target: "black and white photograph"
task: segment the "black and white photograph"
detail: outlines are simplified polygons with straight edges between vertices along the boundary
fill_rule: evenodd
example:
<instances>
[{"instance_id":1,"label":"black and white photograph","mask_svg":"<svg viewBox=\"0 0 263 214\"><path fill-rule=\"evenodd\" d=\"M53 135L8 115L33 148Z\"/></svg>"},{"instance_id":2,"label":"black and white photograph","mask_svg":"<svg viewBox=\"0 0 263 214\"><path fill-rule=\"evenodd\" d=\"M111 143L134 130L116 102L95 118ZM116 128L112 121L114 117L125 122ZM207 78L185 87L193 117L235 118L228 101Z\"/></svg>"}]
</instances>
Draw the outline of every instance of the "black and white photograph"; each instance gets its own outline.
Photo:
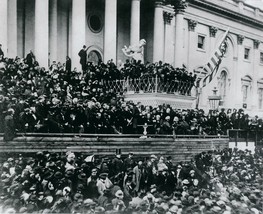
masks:
<instances>
[{"instance_id":1,"label":"black and white photograph","mask_svg":"<svg viewBox=\"0 0 263 214\"><path fill-rule=\"evenodd\" d=\"M0 0L0 214L185 214L263 214L263 0Z\"/></svg>"}]
</instances>

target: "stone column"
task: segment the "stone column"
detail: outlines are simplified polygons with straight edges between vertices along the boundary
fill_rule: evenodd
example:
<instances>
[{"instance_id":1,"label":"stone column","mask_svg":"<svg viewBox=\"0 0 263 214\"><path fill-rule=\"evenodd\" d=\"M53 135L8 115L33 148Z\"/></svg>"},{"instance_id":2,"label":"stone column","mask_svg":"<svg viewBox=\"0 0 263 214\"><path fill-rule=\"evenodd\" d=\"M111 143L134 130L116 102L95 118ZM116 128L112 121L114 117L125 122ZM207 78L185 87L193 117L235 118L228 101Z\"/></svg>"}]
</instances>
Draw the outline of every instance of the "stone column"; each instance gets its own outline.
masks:
<instances>
[{"instance_id":1,"label":"stone column","mask_svg":"<svg viewBox=\"0 0 263 214\"><path fill-rule=\"evenodd\" d=\"M58 15L57 10L57 0L50 0L50 25L49 23L50 29L49 35L50 41L49 45L50 55L50 63L52 63L52 61L57 61L57 48L58 50L57 43L58 36L57 29L57 19Z\"/></svg>"},{"instance_id":2,"label":"stone column","mask_svg":"<svg viewBox=\"0 0 263 214\"><path fill-rule=\"evenodd\" d=\"M243 106L243 98L242 87L242 83L241 79L244 77L242 73L240 72L242 69L243 60L244 56L244 49L243 44L244 36L242 35L237 35L237 44L238 44L237 48L237 52L236 69L237 69L235 81L236 85L236 89L235 100L236 100L235 104L235 108L242 108ZM248 108L250 108L250 104L248 103L247 103Z\"/></svg>"},{"instance_id":3,"label":"stone column","mask_svg":"<svg viewBox=\"0 0 263 214\"><path fill-rule=\"evenodd\" d=\"M153 62L163 61L164 39L164 29L163 10L163 4L162 0L156 0L155 4L154 21L154 26L153 45Z\"/></svg>"},{"instance_id":4,"label":"stone column","mask_svg":"<svg viewBox=\"0 0 263 214\"><path fill-rule=\"evenodd\" d=\"M15 58L17 55L17 0L9 0L8 3L8 57Z\"/></svg>"},{"instance_id":5,"label":"stone column","mask_svg":"<svg viewBox=\"0 0 263 214\"><path fill-rule=\"evenodd\" d=\"M112 59L116 64L116 59L117 39L117 0L105 0L105 20L104 39L104 62L106 62Z\"/></svg>"},{"instance_id":6,"label":"stone column","mask_svg":"<svg viewBox=\"0 0 263 214\"><path fill-rule=\"evenodd\" d=\"M41 67L45 67L46 68L48 67L49 49L48 50L49 38L49 0L35 0L35 49L34 54L35 52L36 59Z\"/></svg>"},{"instance_id":7,"label":"stone column","mask_svg":"<svg viewBox=\"0 0 263 214\"><path fill-rule=\"evenodd\" d=\"M0 44L2 44L2 49L6 57L7 55L8 39L8 23L7 19L8 15L8 0L0 0L0 15L1 13L0 24L1 28L0 33Z\"/></svg>"},{"instance_id":8,"label":"stone column","mask_svg":"<svg viewBox=\"0 0 263 214\"><path fill-rule=\"evenodd\" d=\"M254 110L258 109L258 102L259 98L258 89L258 81L260 76L259 75L259 67L256 67L260 64L259 60L260 52L259 48L260 42L259 40L253 40L253 49L251 49L251 60L253 72L253 78L252 95L252 110Z\"/></svg>"},{"instance_id":9,"label":"stone column","mask_svg":"<svg viewBox=\"0 0 263 214\"><path fill-rule=\"evenodd\" d=\"M196 42L196 37L195 30L197 23L197 21L190 19L188 21L188 57L187 55L188 61L187 59L188 64L187 65L188 71L193 71L194 67L193 63L190 62L193 62L196 56L193 54L192 47L197 47ZM180 62L179 67L182 67L183 59L184 58L179 56ZM204 93L204 91L207 90L208 87L207 86L205 90L202 90L203 95ZM181 52L177 53L180 54L180 53ZM181 53L183 53L182 51Z\"/></svg>"},{"instance_id":10,"label":"stone column","mask_svg":"<svg viewBox=\"0 0 263 214\"><path fill-rule=\"evenodd\" d=\"M71 56L72 62L72 69L77 68L79 72L80 70L81 72L81 66L79 61L80 61L78 54L79 52L85 44L86 40L85 33L86 35L86 0L73 0L72 3L72 52Z\"/></svg>"},{"instance_id":11,"label":"stone column","mask_svg":"<svg viewBox=\"0 0 263 214\"><path fill-rule=\"evenodd\" d=\"M132 0L131 7L131 20L130 37L130 43L131 45L135 45L139 43L140 37L140 1L142 0Z\"/></svg>"},{"instance_id":12,"label":"stone column","mask_svg":"<svg viewBox=\"0 0 263 214\"><path fill-rule=\"evenodd\" d=\"M184 33L183 29L184 23L184 16L183 12L179 12L176 16L175 21L175 62L174 66L177 67L182 67L182 65L184 62L184 55L182 54L184 51Z\"/></svg>"},{"instance_id":13,"label":"stone column","mask_svg":"<svg viewBox=\"0 0 263 214\"><path fill-rule=\"evenodd\" d=\"M213 26L209 26L209 28L210 42L209 53L213 53L217 47L216 46L216 35L218 30L219 29Z\"/></svg>"},{"instance_id":14,"label":"stone column","mask_svg":"<svg viewBox=\"0 0 263 214\"><path fill-rule=\"evenodd\" d=\"M163 11L164 25L164 47L163 51L164 51L163 57L165 62L170 63L174 62L173 61L173 57L171 57L174 53L174 48L173 48L171 53L171 35L173 35L173 32L171 30L171 22L173 18L173 14L171 12Z\"/></svg>"}]
</instances>

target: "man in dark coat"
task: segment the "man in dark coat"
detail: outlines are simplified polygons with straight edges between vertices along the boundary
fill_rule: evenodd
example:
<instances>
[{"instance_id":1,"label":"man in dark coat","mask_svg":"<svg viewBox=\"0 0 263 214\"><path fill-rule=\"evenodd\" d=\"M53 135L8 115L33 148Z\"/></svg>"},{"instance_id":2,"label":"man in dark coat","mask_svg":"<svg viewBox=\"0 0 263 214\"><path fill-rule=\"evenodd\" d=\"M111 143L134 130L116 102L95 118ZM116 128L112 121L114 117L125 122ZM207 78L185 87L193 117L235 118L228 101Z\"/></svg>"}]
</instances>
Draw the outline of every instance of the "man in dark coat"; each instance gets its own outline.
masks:
<instances>
[{"instance_id":1,"label":"man in dark coat","mask_svg":"<svg viewBox=\"0 0 263 214\"><path fill-rule=\"evenodd\" d=\"M2 44L0 44L0 59L3 58L4 58L4 53L2 49Z\"/></svg>"},{"instance_id":2,"label":"man in dark coat","mask_svg":"<svg viewBox=\"0 0 263 214\"><path fill-rule=\"evenodd\" d=\"M26 63L29 67L33 67L35 61L35 57L32 50L29 51L31 52L27 54L26 59Z\"/></svg>"},{"instance_id":3,"label":"man in dark coat","mask_svg":"<svg viewBox=\"0 0 263 214\"><path fill-rule=\"evenodd\" d=\"M87 59L87 50L86 45L83 45L83 47L79 52L78 54L80 58L80 63L82 67L82 71L84 71L86 69Z\"/></svg>"},{"instance_id":4,"label":"man in dark coat","mask_svg":"<svg viewBox=\"0 0 263 214\"><path fill-rule=\"evenodd\" d=\"M14 109L10 109L12 108L8 109L7 114L4 120L4 141L10 141L14 139L15 135L15 125L13 115L14 117Z\"/></svg>"},{"instance_id":5,"label":"man in dark coat","mask_svg":"<svg viewBox=\"0 0 263 214\"><path fill-rule=\"evenodd\" d=\"M69 72L71 71L71 60L69 56L67 56L66 59L66 71Z\"/></svg>"}]
</instances>

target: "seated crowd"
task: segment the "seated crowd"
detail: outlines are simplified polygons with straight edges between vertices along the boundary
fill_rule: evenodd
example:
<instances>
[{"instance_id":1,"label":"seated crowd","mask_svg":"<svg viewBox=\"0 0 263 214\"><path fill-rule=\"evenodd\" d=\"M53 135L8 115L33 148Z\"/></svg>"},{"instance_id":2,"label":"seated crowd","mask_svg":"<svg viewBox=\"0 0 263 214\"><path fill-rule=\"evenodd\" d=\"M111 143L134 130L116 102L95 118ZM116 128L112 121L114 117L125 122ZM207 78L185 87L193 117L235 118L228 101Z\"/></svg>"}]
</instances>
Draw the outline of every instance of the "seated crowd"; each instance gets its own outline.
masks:
<instances>
[{"instance_id":1,"label":"seated crowd","mask_svg":"<svg viewBox=\"0 0 263 214\"><path fill-rule=\"evenodd\" d=\"M68 64L53 63L48 70L39 67L37 62L32 63L25 59L16 58L12 59L4 58L0 60L0 133L5 131L14 135L15 131L20 132L67 133L95 133L142 134L144 123L149 126L147 130L148 134L226 134L227 129L236 128L248 129L251 127L261 127L262 121L249 119L248 115L245 115L243 110L226 112L223 109L220 113L216 111L206 114L201 110L188 110L174 109L167 105L162 105L157 107L145 106L139 103L136 104L130 101L124 101L123 95L114 93L110 88L106 88L102 80L109 79L115 79L123 74L134 78L144 75L153 75L149 72L156 70L163 78L178 79L181 81L188 81L193 77L185 71L177 71L167 64L162 63L143 65L137 62L131 63L127 61L122 68L118 69L114 63L110 61L106 64L102 63L98 65L89 64L83 74L74 69L73 72ZM140 72L136 73L141 68Z\"/></svg>"},{"instance_id":2,"label":"seated crowd","mask_svg":"<svg viewBox=\"0 0 263 214\"><path fill-rule=\"evenodd\" d=\"M40 152L33 154L9 154L7 159L2 158L0 170L0 213L70 213L74 214L109 213L187 214L212 214L216 213L225 214L262 214L263 200L263 150L258 150L254 155L249 151L242 151L226 149L221 151L210 151L199 154L190 162L173 163L176 157L158 157L153 154L145 158L137 157L131 153L124 159L118 150L115 157L109 157L87 156L83 153L74 153L70 152L64 153Z\"/></svg>"}]
</instances>

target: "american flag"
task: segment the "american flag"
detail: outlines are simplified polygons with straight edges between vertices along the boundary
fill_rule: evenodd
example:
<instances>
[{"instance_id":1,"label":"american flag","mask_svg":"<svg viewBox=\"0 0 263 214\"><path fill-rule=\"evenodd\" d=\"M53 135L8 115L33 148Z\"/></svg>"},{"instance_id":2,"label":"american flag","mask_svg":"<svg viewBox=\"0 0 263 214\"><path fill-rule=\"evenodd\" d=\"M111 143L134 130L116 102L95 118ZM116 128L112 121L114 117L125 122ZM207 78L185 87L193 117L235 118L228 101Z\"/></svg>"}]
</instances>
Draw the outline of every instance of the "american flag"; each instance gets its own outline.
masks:
<instances>
[{"instance_id":1,"label":"american flag","mask_svg":"<svg viewBox=\"0 0 263 214\"><path fill-rule=\"evenodd\" d=\"M203 68L203 69L207 74L204 78L200 80L200 82L199 86L202 88L209 84L216 75L219 67L224 56L226 52L226 44L227 36L229 32L229 27L226 32L224 34L222 38L218 44L216 49L209 60L209 61Z\"/></svg>"}]
</instances>

